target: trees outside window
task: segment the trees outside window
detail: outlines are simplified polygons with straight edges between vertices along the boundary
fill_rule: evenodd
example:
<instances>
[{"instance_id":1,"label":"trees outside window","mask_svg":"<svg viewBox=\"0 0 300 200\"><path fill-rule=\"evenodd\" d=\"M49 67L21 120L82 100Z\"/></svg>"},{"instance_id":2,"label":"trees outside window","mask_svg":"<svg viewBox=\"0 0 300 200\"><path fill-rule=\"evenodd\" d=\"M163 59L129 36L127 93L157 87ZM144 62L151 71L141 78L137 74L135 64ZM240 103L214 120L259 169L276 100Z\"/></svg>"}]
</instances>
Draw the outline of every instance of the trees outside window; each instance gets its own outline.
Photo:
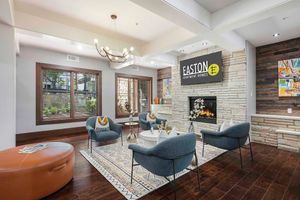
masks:
<instances>
[{"instance_id":1,"label":"trees outside window","mask_svg":"<svg viewBox=\"0 0 300 200\"><path fill-rule=\"evenodd\" d=\"M77 68L66 67L41 63L37 63L36 70L36 94L37 102L36 117L37 115L36 124L44 124L59 123L77 121L85 121L89 116L100 115L101 113L101 71L90 70Z\"/></svg>"},{"instance_id":2,"label":"trees outside window","mask_svg":"<svg viewBox=\"0 0 300 200\"><path fill-rule=\"evenodd\" d=\"M129 117L129 112L126 105L130 105L129 106L131 110L137 113L144 112L148 112L150 109L150 105L152 101L152 77L137 76L117 73L116 76L116 118Z\"/></svg>"}]
</instances>

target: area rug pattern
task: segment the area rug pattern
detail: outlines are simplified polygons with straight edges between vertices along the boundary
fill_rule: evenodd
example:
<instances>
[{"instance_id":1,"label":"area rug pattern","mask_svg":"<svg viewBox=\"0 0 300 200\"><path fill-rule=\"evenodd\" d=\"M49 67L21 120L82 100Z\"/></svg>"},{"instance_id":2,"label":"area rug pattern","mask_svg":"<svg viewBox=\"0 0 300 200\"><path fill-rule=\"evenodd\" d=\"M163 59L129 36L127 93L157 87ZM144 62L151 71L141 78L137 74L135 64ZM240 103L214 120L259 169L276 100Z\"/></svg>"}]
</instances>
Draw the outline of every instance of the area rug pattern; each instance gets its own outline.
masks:
<instances>
[{"instance_id":1,"label":"area rug pattern","mask_svg":"<svg viewBox=\"0 0 300 200\"><path fill-rule=\"evenodd\" d=\"M131 163L132 155L132 151L128 149L128 143L126 141L122 147L120 143L96 147L93 148L93 153L91 154L89 150L80 150L81 154L109 181L126 199L138 199L168 183L168 182L165 178L154 175L142 167L138 166L134 167L134 176L133 184L130 184ZM202 157L202 142L197 140L196 148L199 162L199 166L220 155L226 151L207 145L205 147L205 155L206 156ZM188 172L188 170L184 170L183 172L176 174L176 177L182 176ZM194 168L192 165L190 168Z\"/></svg>"}]
</instances>

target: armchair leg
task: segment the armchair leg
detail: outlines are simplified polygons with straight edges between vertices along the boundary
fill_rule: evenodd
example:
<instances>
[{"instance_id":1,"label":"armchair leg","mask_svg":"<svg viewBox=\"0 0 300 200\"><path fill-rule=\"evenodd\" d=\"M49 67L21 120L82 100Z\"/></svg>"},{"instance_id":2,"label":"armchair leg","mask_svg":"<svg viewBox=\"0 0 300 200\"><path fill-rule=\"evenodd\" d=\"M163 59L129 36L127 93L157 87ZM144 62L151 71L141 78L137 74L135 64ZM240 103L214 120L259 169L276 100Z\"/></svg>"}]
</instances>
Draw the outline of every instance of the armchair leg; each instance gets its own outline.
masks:
<instances>
[{"instance_id":1,"label":"armchair leg","mask_svg":"<svg viewBox=\"0 0 300 200\"><path fill-rule=\"evenodd\" d=\"M93 142L92 137L90 137L90 151L91 155L92 153Z\"/></svg>"},{"instance_id":2,"label":"armchair leg","mask_svg":"<svg viewBox=\"0 0 300 200\"><path fill-rule=\"evenodd\" d=\"M174 191L174 199L176 200L176 184L175 171L175 162L173 159L173 177Z\"/></svg>"},{"instance_id":3,"label":"armchair leg","mask_svg":"<svg viewBox=\"0 0 300 200\"><path fill-rule=\"evenodd\" d=\"M90 147L90 135L88 134L87 147L88 151Z\"/></svg>"},{"instance_id":4,"label":"armchair leg","mask_svg":"<svg viewBox=\"0 0 300 200\"><path fill-rule=\"evenodd\" d=\"M131 185L132 183L133 177L133 173L134 159L134 151L132 154L132 159L131 172Z\"/></svg>"},{"instance_id":5,"label":"armchair leg","mask_svg":"<svg viewBox=\"0 0 300 200\"><path fill-rule=\"evenodd\" d=\"M121 132L121 144L123 147L123 134Z\"/></svg>"},{"instance_id":6,"label":"armchair leg","mask_svg":"<svg viewBox=\"0 0 300 200\"><path fill-rule=\"evenodd\" d=\"M250 151L252 162L254 160L253 157L252 147L250 139L250 138L249 136L249 141Z\"/></svg>"},{"instance_id":7,"label":"armchair leg","mask_svg":"<svg viewBox=\"0 0 300 200\"><path fill-rule=\"evenodd\" d=\"M240 156L240 160L241 168L243 168L243 164L242 155L240 141L240 139L238 139L239 149Z\"/></svg>"},{"instance_id":8,"label":"armchair leg","mask_svg":"<svg viewBox=\"0 0 300 200\"><path fill-rule=\"evenodd\" d=\"M203 140L202 153L202 157L204 157L204 150L205 144Z\"/></svg>"},{"instance_id":9,"label":"armchair leg","mask_svg":"<svg viewBox=\"0 0 300 200\"><path fill-rule=\"evenodd\" d=\"M195 155L196 165L197 176L198 186L199 192L200 190L200 178L198 166L198 160L197 155L195 150L195 154L194 152Z\"/></svg>"}]
</instances>

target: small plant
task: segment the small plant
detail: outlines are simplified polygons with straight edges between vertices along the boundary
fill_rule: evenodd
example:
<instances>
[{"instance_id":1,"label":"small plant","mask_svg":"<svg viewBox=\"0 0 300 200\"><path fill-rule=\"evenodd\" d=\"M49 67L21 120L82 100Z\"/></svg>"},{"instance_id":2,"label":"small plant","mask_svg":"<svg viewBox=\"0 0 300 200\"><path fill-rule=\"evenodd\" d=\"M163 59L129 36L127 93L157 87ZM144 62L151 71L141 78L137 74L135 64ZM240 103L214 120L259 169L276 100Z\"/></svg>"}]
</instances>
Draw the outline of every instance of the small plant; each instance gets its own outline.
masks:
<instances>
[{"instance_id":1,"label":"small plant","mask_svg":"<svg viewBox=\"0 0 300 200\"><path fill-rule=\"evenodd\" d=\"M43 112L44 115L48 116L50 113L50 111L48 107L44 107Z\"/></svg>"},{"instance_id":2,"label":"small plant","mask_svg":"<svg viewBox=\"0 0 300 200\"><path fill-rule=\"evenodd\" d=\"M205 108L204 101L204 99L200 98L199 98L194 101L193 110L191 110L189 114L189 118L190 120L194 120L198 117L200 112Z\"/></svg>"},{"instance_id":3,"label":"small plant","mask_svg":"<svg viewBox=\"0 0 300 200\"><path fill-rule=\"evenodd\" d=\"M96 112L96 100L97 99L93 98L86 101L86 108L88 112L90 115L94 115Z\"/></svg>"},{"instance_id":4,"label":"small plant","mask_svg":"<svg viewBox=\"0 0 300 200\"><path fill-rule=\"evenodd\" d=\"M53 115L58 113L58 108L56 107L51 107L50 109L50 113Z\"/></svg>"}]
</instances>

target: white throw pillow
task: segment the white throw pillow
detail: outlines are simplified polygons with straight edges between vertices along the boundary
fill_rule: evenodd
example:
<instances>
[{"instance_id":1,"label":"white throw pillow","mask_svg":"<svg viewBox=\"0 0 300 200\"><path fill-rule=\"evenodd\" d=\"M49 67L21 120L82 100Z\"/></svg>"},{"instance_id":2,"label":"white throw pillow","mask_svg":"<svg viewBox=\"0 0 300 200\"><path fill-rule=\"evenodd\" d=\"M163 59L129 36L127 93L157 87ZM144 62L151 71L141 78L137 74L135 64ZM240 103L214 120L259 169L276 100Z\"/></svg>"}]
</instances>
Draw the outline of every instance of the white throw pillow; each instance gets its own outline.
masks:
<instances>
[{"instance_id":1,"label":"white throw pillow","mask_svg":"<svg viewBox=\"0 0 300 200\"><path fill-rule=\"evenodd\" d=\"M96 119L95 128L96 131L109 131L110 129L108 117L105 116L103 117L98 116Z\"/></svg>"},{"instance_id":2,"label":"white throw pillow","mask_svg":"<svg viewBox=\"0 0 300 200\"><path fill-rule=\"evenodd\" d=\"M220 131L223 131L229 128L234 125L234 123L232 119L228 122L229 121L224 121L221 126L220 129Z\"/></svg>"},{"instance_id":3,"label":"white throw pillow","mask_svg":"<svg viewBox=\"0 0 300 200\"><path fill-rule=\"evenodd\" d=\"M167 131L162 130L160 133L159 137L158 142L159 143L169 138L177 136L176 128L174 127L173 127L169 135L165 132Z\"/></svg>"},{"instance_id":4,"label":"white throw pillow","mask_svg":"<svg viewBox=\"0 0 300 200\"><path fill-rule=\"evenodd\" d=\"M146 119L149 123L150 121L150 125L151 124L156 122L156 117L154 113L148 113L146 117Z\"/></svg>"}]
</instances>

